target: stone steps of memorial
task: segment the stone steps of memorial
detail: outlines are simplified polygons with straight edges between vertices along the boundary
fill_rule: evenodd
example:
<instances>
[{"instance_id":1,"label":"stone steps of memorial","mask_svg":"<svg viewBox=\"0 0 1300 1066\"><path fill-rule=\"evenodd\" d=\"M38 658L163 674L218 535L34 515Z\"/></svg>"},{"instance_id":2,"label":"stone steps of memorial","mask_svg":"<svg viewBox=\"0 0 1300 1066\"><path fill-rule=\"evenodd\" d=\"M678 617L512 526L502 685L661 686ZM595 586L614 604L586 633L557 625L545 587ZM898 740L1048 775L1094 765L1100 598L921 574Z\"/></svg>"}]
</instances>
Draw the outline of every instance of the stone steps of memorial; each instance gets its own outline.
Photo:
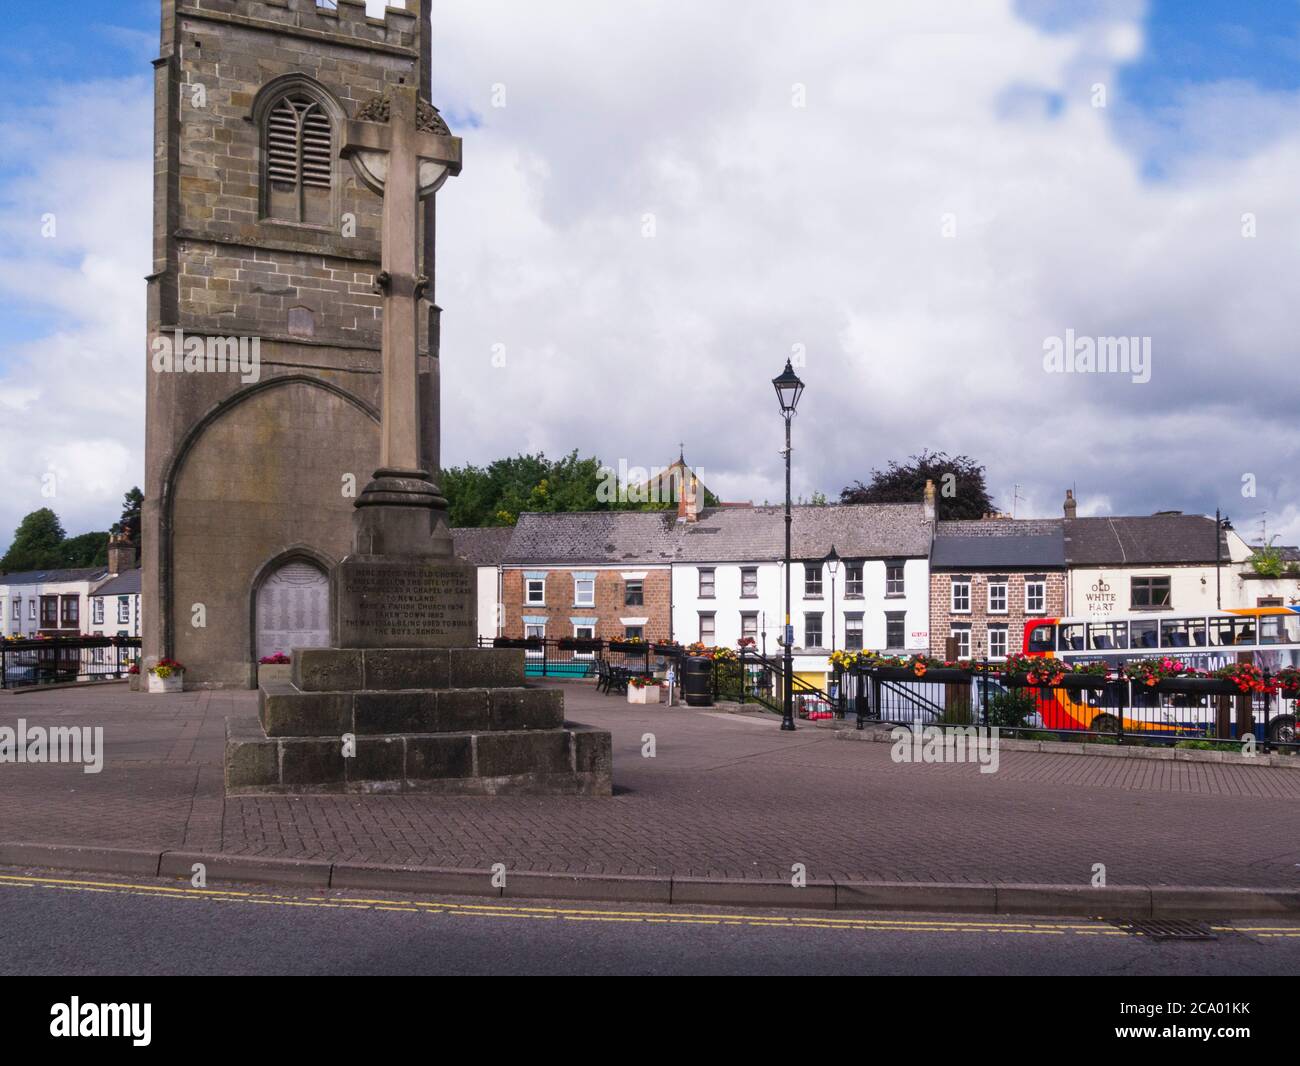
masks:
<instances>
[{"instance_id":1,"label":"stone steps of memorial","mask_svg":"<svg viewBox=\"0 0 1300 1066\"><path fill-rule=\"evenodd\" d=\"M343 734L370 735L406 733L481 732L557 729L564 723L563 695L558 689L517 686L473 688L365 689L354 691L304 691L288 682L263 682L259 696L259 720L268 736L339 736Z\"/></svg>"},{"instance_id":2,"label":"stone steps of memorial","mask_svg":"<svg viewBox=\"0 0 1300 1066\"><path fill-rule=\"evenodd\" d=\"M342 737L268 737L256 722L234 718L227 723L226 788L229 794L438 791L450 793L493 794L512 792L610 795L612 758L609 732L575 724L557 728L484 732L406 733L353 737L351 755L345 756Z\"/></svg>"}]
</instances>

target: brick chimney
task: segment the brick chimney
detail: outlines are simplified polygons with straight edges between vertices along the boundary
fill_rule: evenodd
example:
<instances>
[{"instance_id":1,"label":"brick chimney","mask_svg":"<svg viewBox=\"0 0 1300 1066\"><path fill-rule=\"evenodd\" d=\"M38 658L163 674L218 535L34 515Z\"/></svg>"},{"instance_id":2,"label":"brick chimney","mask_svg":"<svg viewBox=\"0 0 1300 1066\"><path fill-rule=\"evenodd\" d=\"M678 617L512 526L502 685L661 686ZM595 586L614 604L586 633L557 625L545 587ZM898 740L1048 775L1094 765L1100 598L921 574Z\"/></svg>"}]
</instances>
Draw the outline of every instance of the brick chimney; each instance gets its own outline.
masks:
<instances>
[{"instance_id":1,"label":"brick chimney","mask_svg":"<svg viewBox=\"0 0 1300 1066\"><path fill-rule=\"evenodd\" d=\"M136 546L125 532L110 534L107 552L109 572L115 576L137 568Z\"/></svg>"},{"instance_id":2,"label":"brick chimney","mask_svg":"<svg viewBox=\"0 0 1300 1066\"><path fill-rule=\"evenodd\" d=\"M1071 489L1067 489L1063 506L1064 516L1067 518L1072 519L1077 517L1077 504L1075 500Z\"/></svg>"},{"instance_id":3,"label":"brick chimney","mask_svg":"<svg viewBox=\"0 0 1300 1066\"><path fill-rule=\"evenodd\" d=\"M691 472L688 480L685 476L685 468L679 482L680 488L678 494L678 520L691 523L697 522L701 507L698 478Z\"/></svg>"},{"instance_id":4,"label":"brick chimney","mask_svg":"<svg viewBox=\"0 0 1300 1066\"><path fill-rule=\"evenodd\" d=\"M936 492L934 481L927 479L924 491L924 520L933 525L936 520L937 511Z\"/></svg>"}]
</instances>

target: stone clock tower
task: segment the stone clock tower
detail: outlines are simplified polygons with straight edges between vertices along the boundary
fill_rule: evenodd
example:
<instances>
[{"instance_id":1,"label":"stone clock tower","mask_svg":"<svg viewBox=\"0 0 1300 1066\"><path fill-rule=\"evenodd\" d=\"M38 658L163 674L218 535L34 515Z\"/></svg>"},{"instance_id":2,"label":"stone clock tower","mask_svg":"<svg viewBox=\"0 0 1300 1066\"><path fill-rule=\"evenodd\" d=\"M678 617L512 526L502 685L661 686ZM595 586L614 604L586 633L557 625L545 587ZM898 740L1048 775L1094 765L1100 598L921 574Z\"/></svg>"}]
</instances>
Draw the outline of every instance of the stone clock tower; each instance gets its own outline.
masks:
<instances>
[{"instance_id":1,"label":"stone clock tower","mask_svg":"<svg viewBox=\"0 0 1300 1066\"><path fill-rule=\"evenodd\" d=\"M145 664L167 655L186 665L186 686L250 686L261 654L329 643L329 571L351 549L353 503L380 462L381 335L380 247L382 201L340 156L348 123L367 102L401 85L429 91L431 0L407 0L407 10L387 9L383 19L367 18L362 0L162 0L161 49L155 65L155 145L153 270L148 279L146 498L143 516ZM421 466L437 471L438 310L434 302L434 200L420 205L422 293L417 349Z\"/></svg>"}]
</instances>

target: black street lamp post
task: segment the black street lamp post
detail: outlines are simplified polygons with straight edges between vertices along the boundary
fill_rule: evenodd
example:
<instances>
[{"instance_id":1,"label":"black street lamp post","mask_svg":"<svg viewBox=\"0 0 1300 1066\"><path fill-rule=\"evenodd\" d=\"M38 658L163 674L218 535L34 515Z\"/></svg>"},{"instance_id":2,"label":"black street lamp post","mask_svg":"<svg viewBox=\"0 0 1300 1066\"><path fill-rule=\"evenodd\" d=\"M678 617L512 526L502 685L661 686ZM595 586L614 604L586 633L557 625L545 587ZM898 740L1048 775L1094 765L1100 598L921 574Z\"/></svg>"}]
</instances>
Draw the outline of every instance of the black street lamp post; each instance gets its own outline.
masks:
<instances>
[{"instance_id":1,"label":"black street lamp post","mask_svg":"<svg viewBox=\"0 0 1300 1066\"><path fill-rule=\"evenodd\" d=\"M841 559L832 543L830 551L823 561L830 576L831 590L831 636L830 651L834 653L836 645L836 592L835 581Z\"/></svg>"},{"instance_id":2,"label":"black street lamp post","mask_svg":"<svg viewBox=\"0 0 1300 1066\"><path fill-rule=\"evenodd\" d=\"M782 731L793 731L795 727L793 708L793 627L791 623L791 530L792 524L791 501L791 421L805 385L794 372L791 363L788 359L785 369L773 382L785 423L785 553L785 624L781 642L784 648L783 663L784 681Z\"/></svg>"}]
</instances>

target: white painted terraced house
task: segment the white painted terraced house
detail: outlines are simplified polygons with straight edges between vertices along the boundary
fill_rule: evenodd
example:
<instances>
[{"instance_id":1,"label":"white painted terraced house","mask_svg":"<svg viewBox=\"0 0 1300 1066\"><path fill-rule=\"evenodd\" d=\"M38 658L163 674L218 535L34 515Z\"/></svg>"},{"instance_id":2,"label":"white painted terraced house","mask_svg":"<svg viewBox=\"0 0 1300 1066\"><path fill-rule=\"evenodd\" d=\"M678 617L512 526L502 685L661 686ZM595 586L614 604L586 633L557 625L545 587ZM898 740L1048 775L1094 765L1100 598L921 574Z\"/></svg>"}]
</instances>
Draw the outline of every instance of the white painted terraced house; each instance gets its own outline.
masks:
<instances>
[{"instance_id":1,"label":"white painted terraced house","mask_svg":"<svg viewBox=\"0 0 1300 1066\"><path fill-rule=\"evenodd\" d=\"M820 687L825 684L831 650L862 649L905 653L926 651L929 644L929 554L934 512L919 504L796 506L792 513L791 622L795 636L796 672ZM743 637L753 637L759 651L778 656L784 617L784 510L780 507L728 507L703 509L695 520L680 523L672 575L673 636L680 641L735 647ZM833 547L840 560L834 572L826 560Z\"/></svg>"}]
</instances>

